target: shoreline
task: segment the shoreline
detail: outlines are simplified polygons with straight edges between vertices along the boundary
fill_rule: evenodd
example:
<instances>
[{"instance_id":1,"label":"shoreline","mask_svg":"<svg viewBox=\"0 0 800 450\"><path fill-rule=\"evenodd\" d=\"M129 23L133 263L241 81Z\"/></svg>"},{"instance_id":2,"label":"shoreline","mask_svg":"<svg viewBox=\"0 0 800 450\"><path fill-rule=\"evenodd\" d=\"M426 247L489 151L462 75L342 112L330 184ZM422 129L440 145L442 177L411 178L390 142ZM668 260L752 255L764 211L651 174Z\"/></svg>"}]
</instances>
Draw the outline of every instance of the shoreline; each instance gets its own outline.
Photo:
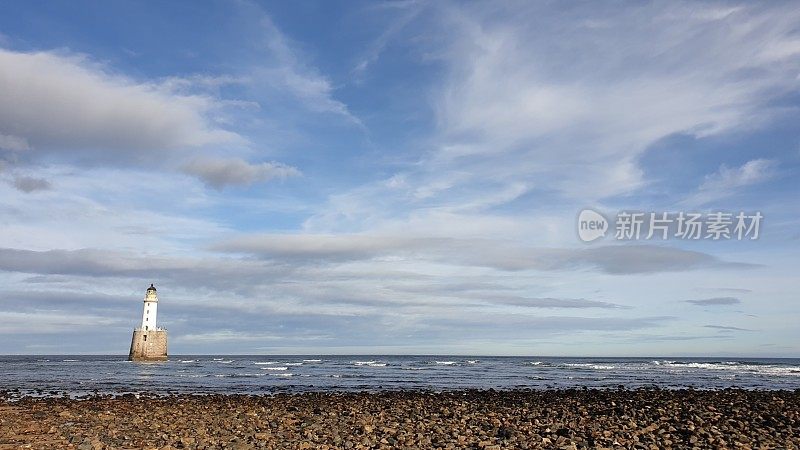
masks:
<instances>
[{"instance_id":1,"label":"shoreline","mask_svg":"<svg viewBox=\"0 0 800 450\"><path fill-rule=\"evenodd\" d=\"M470 388L436 389L428 387L409 387L405 388L383 387L357 389L341 388L307 388L297 391L295 387L283 388L274 386L272 390L250 392L207 390L197 389L192 391L166 390L122 390L114 392L90 391L74 391L35 389L0 389L0 403L11 404L25 400L65 400L78 402L90 400L124 400L128 399L147 400L217 397L267 398L279 396L315 396L320 395L334 397L339 396L405 394L434 395L446 395L472 393L502 393L517 394L550 392L565 393L589 391L600 392L635 392L639 391L700 392L742 391L765 394L772 393L784 393L789 394L800 393L800 388L755 388L732 386L723 387L669 386L646 385L634 387L617 385L596 387L541 387L485 388L478 387Z\"/></svg>"},{"instance_id":2,"label":"shoreline","mask_svg":"<svg viewBox=\"0 0 800 450\"><path fill-rule=\"evenodd\" d=\"M647 448L728 447L800 448L800 390L690 389L641 389L459 390L439 392L407 390L367 392L317 392L263 395L223 394L183 394L154 397L149 395L93 396L82 399L27 397L12 401L0 394L0 448L77 448L83 450L113 448L275 448L471 448L494 450L505 448L555 448L638 447Z\"/></svg>"}]
</instances>

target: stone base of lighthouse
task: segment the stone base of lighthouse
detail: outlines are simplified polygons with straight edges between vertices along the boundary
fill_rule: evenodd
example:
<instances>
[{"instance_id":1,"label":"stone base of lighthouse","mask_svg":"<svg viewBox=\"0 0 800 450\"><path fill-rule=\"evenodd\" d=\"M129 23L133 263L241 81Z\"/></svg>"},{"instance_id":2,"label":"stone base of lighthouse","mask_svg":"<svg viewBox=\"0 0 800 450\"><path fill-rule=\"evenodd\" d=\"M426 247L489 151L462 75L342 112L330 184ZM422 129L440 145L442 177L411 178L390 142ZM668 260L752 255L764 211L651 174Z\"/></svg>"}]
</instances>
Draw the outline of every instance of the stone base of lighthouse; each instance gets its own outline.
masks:
<instances>
[{"instance_id":1,"label":"stone base of lighthouse","mask_svg":"<svg viewBox=\"0 0 800 450\"><path fill-rule=\"evenodd\" d=\"M128 361L167 361L167 330L144 330L136 328L133 333Z\"/></svg>"}]
</instances>

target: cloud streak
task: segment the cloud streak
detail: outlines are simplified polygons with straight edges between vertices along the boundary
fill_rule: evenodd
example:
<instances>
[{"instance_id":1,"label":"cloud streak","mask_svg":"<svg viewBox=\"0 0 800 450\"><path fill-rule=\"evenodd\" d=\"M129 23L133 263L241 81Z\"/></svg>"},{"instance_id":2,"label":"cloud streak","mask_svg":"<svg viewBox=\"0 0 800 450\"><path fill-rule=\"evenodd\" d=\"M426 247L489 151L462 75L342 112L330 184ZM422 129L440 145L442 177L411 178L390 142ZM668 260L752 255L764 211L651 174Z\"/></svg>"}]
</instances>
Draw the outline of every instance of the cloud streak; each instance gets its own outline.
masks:
<instances>
[{"instance_id":1,"label":"cloud streak","mask_svg":"<svg viewBox=\"0 0 800 450\"><path fill-rule=\"evenodd\" d=\"M246 186L258 182L263 182L275 179L280 180L301 175L300 171L296 168L275 162L250 163L238 158L227 159L217 158L202 158L191 161L182 167L186 173L196 176L209 186L219 190L230 186Z\"/></svg>"},{"instance_id":2,"label":"cloud streak","mask_svg":"<svg viewBox=\"0 0 800 450\"><path fill-rule=\"evenodd\" d=\"M338 115L359 126L363 126L360 120L351 113L346 104L334 98L333 93L334 89L329 79L321 74L313 67L303 62L300 55L286 35L274 24L273 20L254 5L248 3L249 9L259 18L264 46L272 58L273 64L263 64L259 67L253 69L258 80L290 93L310 110L320 113L328 113Z\"/></svg>"},{"instance_id":3,"label":"cloud streak","mask_svg":"<svg viewBox=\"0 0 800 450\"><path fill-rule=\"evenodd\" d=\"M686 300L687 303L689 303L700 306L714 306L733 305L742 303L738 298L732 297L716 297L714 298L701 299L691 300Z\"/></svg>"},{"instance_id":4,"label":"cloud streak","mask_svg":"<svg viewBox=\"0 0 800 450\"><path fill-rule=\"evenodd\" d=\"M694 270L700 268L751 267L745 264L721 261L707 253L650 245L625 245L596 247L583 249L522 247L498 240L482 239L462 239L439 237L415 237L392 235L368 235L275 234L267 235L244 236L214 245L212 249L218 251L251 254L268 260L291 261L306 263L369 260L391 257L408 258L450 264L489 267L501 270L563 270L589 268L612 274L651 273Z\"/></svg>"},{"instance_id":5,"label":"cloud streak","mask_svg":"<svg viewBox=\"0 0 800 450\"><path fill-rule=\"evenodd\" d=\"M733 326L711 325L704 325L705 328L708 328L717 330L721 332L738 331L754 331L754 330L738 327Z\"/></svg>"},{"instance_id":6,"label":"cloud streak","mask_svg":"<svg viewBox=\"0 0 800 450\"><path fill-rule=\"evenodd\" d=\"M369 239L354 247L345 242L332 245L304 247L298 239L270 238L266 241L260 240L257 247L245 247L235 241L219 245L214 249L259 256L263 262L249 260L212 257L200 258L183 258L156 256L140 256L128 252L91 249L35 251L0 247L0 270L26 273L98 276L137 276L160 272L209 271L214 272L236 270L316 265L323 261L327 264L342 264L356 261L373 262L382 260L384 266L391 268L404 251L412 253L415 261L429 260L435 263L491 268L507 271L535 270L546 271L588 268L611 274L626 274L682 271L712 267L738 267L740 263L726 263L704 253L645 246L611 246L588 250L550 249L524 249L513 255L508 255L501 249L490 255L488 250L497 244L450 240L400 240L392 242L386 238ZM729 304L736 299L725 297L711 299L686 301L695 304ZM378 243L382 245L363 246L364 242Z\"/></svg>"}]
</instances>

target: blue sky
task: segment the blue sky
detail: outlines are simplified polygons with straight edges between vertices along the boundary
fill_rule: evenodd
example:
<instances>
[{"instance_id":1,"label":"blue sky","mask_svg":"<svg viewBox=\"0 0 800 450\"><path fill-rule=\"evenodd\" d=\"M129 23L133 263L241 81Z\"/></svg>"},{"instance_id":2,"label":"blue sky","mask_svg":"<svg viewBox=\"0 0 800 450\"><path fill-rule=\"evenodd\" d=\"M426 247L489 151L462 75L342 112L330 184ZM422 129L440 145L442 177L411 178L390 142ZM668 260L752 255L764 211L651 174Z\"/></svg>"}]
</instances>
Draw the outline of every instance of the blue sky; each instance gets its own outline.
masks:
<instances>
[{"instance_id":1,"label":"blue sky","mask_svg":"<svg viewBox=\"0 0 800 450\"><path fill-rule=\"evenodd\" d=\"M533 2L111 2L6 2L0 10L0 353L124 353L140 315L144 290L152 281L160 290L159 322L170 330L170 353L403 353L557 355L706 355L797 356L800 352L798 289L800 133L800 11L790 2L537 3ZM760 211L764 217L758 241L580 241L576 229L577 214L588 207L613 217L619 211Z\"/></svg>"}]
</instances>

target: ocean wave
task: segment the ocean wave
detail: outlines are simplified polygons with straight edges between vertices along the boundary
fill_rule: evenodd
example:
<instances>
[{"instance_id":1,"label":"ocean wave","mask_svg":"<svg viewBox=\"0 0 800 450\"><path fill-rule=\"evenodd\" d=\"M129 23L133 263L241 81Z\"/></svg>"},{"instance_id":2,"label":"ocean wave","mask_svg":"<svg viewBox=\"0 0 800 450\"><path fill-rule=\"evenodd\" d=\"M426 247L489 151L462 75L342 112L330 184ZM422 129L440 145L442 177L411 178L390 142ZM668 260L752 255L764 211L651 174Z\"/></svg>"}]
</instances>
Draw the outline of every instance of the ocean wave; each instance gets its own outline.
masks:
<instances>
[{"instance_id":1,"label":"ocean wave","mask_svg":"<svg viewBox=\"0 0 800 450\"><path fill-rule=\"evenodd\" d=\"M679 370L696 369L715 371L726 371L744 374L774 375L777 376L800 376L800 366L783 366L763 364L756 364L736 362L732 365L731 362L676 362L663 365L675 369Z\"/></svg>"},{"instance_id":2,"label":"ocean wave","mask_svg":"<svg viewBox=\"0 0 800 450\"><path fill-rule=\"evenodd\" d=\"M661 362L662 364L679 366L694 366L698 364L722 365L727 366L750 365L770 365L765 363L751 362L743 363L739 361L678 361L662 360Z\"/></svg>"},{"instance_id":3,"label":"ocean wave","mask_svg":"<svg viewBox=\"0 0 800 450\"><path fill-rule=\"evenodd\" d=\"M227 377L232 378L253 378L262 377L268 375L267 373L237 373L235 374L231 374L227 375Z\"/></svg>"},{"instance_id":4,"label":"ocean wave","mask_svg":"<svg viewBox=\"0 0 800 450\"><path fill-rule=\"evenodd\" d=\"M357 389L427 388L437 390L457 388L553 388L582 386L595 387L637 387L657 385L669 388L692 386L696 388L793 389L800 387L800 358L773 359L769 358L752 359L729 356L698 358L659 356L643 358L550 358L539 356L504 358L465 355L413 356L353 355L323 359L323 363L302 362L303 356L282 355L226 356L173 356L168 364L153 366L120 366L131 363L120 357L88 358L68 356L31 355L24 357L0 357L0 367L6 367L12 375L12 381L20 386L42 383L56 390L91 393L95 390L114 392L138 388L167 392L266 392L277 386L278 391L294 392L310 389L345 391ZM471 361L479 361L479 365L471 365ZM34 362L50 358L49 362Z\"/></svg>"},{"instance_id":5,"label":"ocean wave","mask_svg":"<svg viewBox=\"0 0 800 450\"><path fill-rule=\"evenodd\" d=\"M480 362L480 360L466 360L466 363L471 364L476 364Z\"/></svg>"},{"instance_id":6,"label":"ocean wave","mask_svg":"<svg viewBox=\"0 0 800 450\"><path fill-rule=\"evenodd\" d=\"M772 375L776 375L783 376L781 375L796 376L800 376L800 367L769 367L761 370L761 373Z\"/></svg>"},{"instance_id":7,"label":"ocean wave","mask_svg":"<svg viewBox=\"0 0 800 450\"><path fill-rule=\"evenodd\" d=\"M590 363L564 363L564 366L570 367L581 368L585 368L597 370L609 370L617 368L613 365L609 365Z\"/></svg>"},{"instance_id":8,"label":"ocean wave","mask_svg":"<svg viewBox=\"0 0 800 450\"><path fill-rule=\"evenodd\" d=\"M320 359L304 359L303 362L307 362L311 363L322 362L322 360Z\"/></svg>"},{"instance_id":9,"label":"ocean wave","mask_svg":"<svg viewBox=\"0 0 800 450\"><path fill-rule=\"evenodd\" d=\"M714 362L673 362L663 364L668 367L695 369L724 370L741 370L747 366L734 366L732 365Z\"/></svg>"}]
</instances>

